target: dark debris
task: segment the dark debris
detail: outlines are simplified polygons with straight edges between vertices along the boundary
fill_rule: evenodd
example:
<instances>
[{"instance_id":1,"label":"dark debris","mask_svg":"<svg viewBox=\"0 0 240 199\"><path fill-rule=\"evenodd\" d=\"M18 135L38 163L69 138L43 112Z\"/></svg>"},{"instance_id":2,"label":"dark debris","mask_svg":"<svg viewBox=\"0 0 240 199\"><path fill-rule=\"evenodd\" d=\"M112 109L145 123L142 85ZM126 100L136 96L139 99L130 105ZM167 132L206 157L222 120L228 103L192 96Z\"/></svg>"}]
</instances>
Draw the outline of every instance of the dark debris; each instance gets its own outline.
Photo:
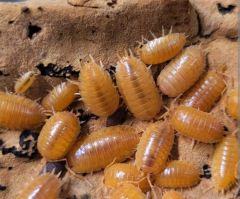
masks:
<instances>
[{"instance_id":1,"label":"dark debris","mask_svg":"<svg viewBox=\"0 0 240 199\"><path fill-rule=\"evenodd\" d=\"M28 38L32 39L34 35L38 34L42 29L41 27L36 25L31 25L33 24L29 23L28 28L27 34Z\"/></svg>"},{"instance_id":2,"label":"dark debris","mask_svg":"<svg viewBox=\"0 0 240 199\"><path fill-rule=\"evenodd\" d=\"M205 164L205 166L204 164L202 168L203 170L203 174L200 175L201 179L202 178L210 179L212 175L211 174L211 167L209 165Z\"/></svg>"},{"instance_id":3,"label":"dark debris","mask_svg":"<svg viewBox=\"0 0 240 199\"><path fill-rule=\"evenodd\" d=\"M98 116L97 116L93 114L88 113L82 109L78 109L77 111L77 115L80 115L78 117L81 124L86 123L91 119L98 119Z\"/></svg>"},{"instance_id":4,"label":"dark debris","mask_svg":"<svg viewBox=\"0 0 240 199\"><path fill-rule=\"evenodd\" d=\"M112 115L107 118L106 124L107 128L109 126L113 126L122 124L126 120L128 113L127 109L125 107L121 107L117 109Z\"/></svg>"},{"instance_id":5,"label":"dark debris","mask_svg":"<svg viewBox=\"0 0 240 199\"><path fill-rule=\"evenodd\" d=\"M217 3L217 7L219 12L223 15L227 14L232 12L236 6L237 5L231 5L231 4L226 7L224 7L221 3Z\"/></svg>"},{"instance_id":6,"label":"dark debris","mask_svg":"<svg viewBox=\"0 0 240 199\"><path fill-rule=\"evenodd\" d=\"M73 68L73 66L69 65L65 67L61 68L55 64L51 63L47 64L47 66L45 66L45 65L41 63L36 66L37 68L40 72L42 76L59 77L67 78L72 76L77 78L79 75L79 71L75 71Z\"/></svg>"},{"instance_id":7,"label":"dark debris","mask_svg":"<svg viewBox=\"0 0 240 199\"><path fill-rule=\"evenodd\" d=\"M6 186L2 185L0 185L0 191L4 191L8 188Z\"/></svg>"},{"instance_id":8,"label":"dark debris","mask_svg":"<svg viewBox=\"0 0 240 199\"><path fill-rule=\"evenodd\" d=\"M59 177L62 178L64 177L67 171L66 166L66 161L62 160L64 161L51 162L47 162L45 166L43 168L40 173L41 175L43 172L54 173L55 175L59 175L57 174L61 173Z\"/></svg>"}]
</instances>

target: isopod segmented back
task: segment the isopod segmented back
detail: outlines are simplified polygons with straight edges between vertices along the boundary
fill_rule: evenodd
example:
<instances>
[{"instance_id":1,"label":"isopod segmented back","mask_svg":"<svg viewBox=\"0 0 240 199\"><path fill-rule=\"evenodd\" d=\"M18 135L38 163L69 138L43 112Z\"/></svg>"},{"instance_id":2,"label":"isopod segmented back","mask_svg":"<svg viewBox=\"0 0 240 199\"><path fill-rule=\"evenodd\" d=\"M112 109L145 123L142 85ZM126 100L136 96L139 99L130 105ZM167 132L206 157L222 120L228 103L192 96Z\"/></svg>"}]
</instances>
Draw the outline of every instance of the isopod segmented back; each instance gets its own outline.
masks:
<instances>
[{"instance_id":1,"label":"isopod segmented back","mask_svg":"<svg viewBox=\"0 0 240 199\"><path fill-rule=\"evenodd\" d=\"M0 127L10 129L18 130L31 129L36 128L43 124L46 118L43 107L36 102L25 97L6 93L2 92L0 92Z\"/></svg>"},{"instance_id":2,"label":"isopod segmented back","mask_svg":"<svg viewBox=\"0 0 240 199\"><path fill-rule=\"evenodd\" d=\"M70 167L74 172L79 173L87 173L99 170L106 167L108 165L113 162L119 162L123 161L131 156L135 151L137 145L139 141L139 134L137 133L135 128L129 126L123 125L119 125L117 126L109 127L101 129L86 136L82 138L76 143L74 145L71 149L67 156L67 161Z\"/></svg>"},{"instance_id":3,"label":"isopod segmented back","mask_svg":"<svg viewBox=\"0 0 240 199\"><path fill-rule=\"evenodd\" d=\"M32 85L36 79L37 74L32 71L29 71L25 73L18 79L17 80L14 86L15 93L20 94L21 94L27 91Z\"/></svg>"},{"instance_id":4,"label":"isopod segmented back","mask_svg":"<svg viewBox=\"0 0 240 199\"><path fill-rule=\"evenodd\" d=\"M80 68L80 72L79 81L80 79L79 87L81 96L84 103L87 109L94 114L98 116L101 116L106 117L110 115L116 111L119 105L119 97L118 93L108 72L104 70L103 66L101 65L96 64L93 58L90 62L86 63L82 66Z\"/></svg>"},{"instance_id":5,"label":"isopod segmented back","mask_svg":"<svg viewBox=\"0 0 240 199\"><path fill-rule=\"evenodd\" d=\"M146 173L153 173L155 174L160 172L164 169L168 157L172 148L174 140L174 132L169 122L167 120L165 121L156 122L154 123L149 125L146 130L143 134L138 145L136 154L135 159L135 163L137 167L137 168Z\"/></svg>"},{"instance_id":6,"label":"isopod segmented back","mask_svg":"<svg viewBox=\"0 0 240 199\"><path fill-rule=\"evenodd\" d=\"M212 143L219 142L223 137L223 133L224 129L223 126L219 120L212 115L212 114L201 111L191 107L182 106L178 106L175 110L171 118L171 121L172 127L182 135L190 137L198 141L200 141L206 143Z\"/></svg>"},{"instance_id":7,"label":"isopod segmented back","mask_svg":"<svg viewBox=\"0 0 240 199\"><path fill-rule=\"evenodd\" d=\"M155 184L161 187L174 188L185 188L193 186L199 183L200 181L200 172L198 168L197 168L192 164L186 161L174 160L175 161L170 161L166 166L162 173L159 174L155 176Z\"/></svg>"},{"instance_id":8,"label":"isopod segmented back","mask_svg":"<svg viewBox=\"0 0 240 199\"><path fill-rule=\"evenodd\" d=\"M237 139L235 135L230 134L223 138L223 140L217 145L213 156L212 167L212 175L213 183L217 191L223 191L229 188L236 182L238 165L240 160L239 153L239 144Z\"/></svg>"},{"instance_id":9,"label":"isopod segmented back","mask_svg":"<svg viewBox=\"0 0 240 199\"><path fill-rule=\"evenodd\" d=\"M225 106L226 108L227 113L233 118L236 119L238 119L238 113L239 109L238 104L238 93L237 89L232 89L227 92L227 98Z\"/></svg>"},{"instance_id":10,"label":"isopod segmented back","mask_svg":"<svg viewBox=\"0 0 240 199\"><path fill-rule=\"evenodd\" d=\"M153 39L154 40L149 41L145 44L142 45L138 50L138 52L142 61L146 64L157 64L162 63L169 60L174 57L181 51L184 46L186 42L186 38L184 34L182 33L170 33L168 35Z\"/></svg>"},{"instance_id":11,"label":"isopod segmented back","mask_svg":"<svg viewBox=\"0 0 240 199\"><path fill-rule=\"evenodd\" d=\"M198 79L202 73L204 69L205 62L204 57L204 55L200 47L196 46L192 46L187 48L169 63L165 67L160 73L157 79L157 83L161 91L166 95L170 97L175 97L183 93L191 87Z\"/></svg>"},{"instance_id":12,"label":"isopod segmented back","mask_svg":"<svg viewBox=\"0 0 240 199\"><path fill-rule=\"evenodd\" d=\"M210 110L214 104L220 97L225 87L225 83L222 75L214 71L209 71L206 75L195 84L185 95L182 100L182 104L186 106L193 107L199 109L203 111L210 111Z\"/></svg>"},{"instance_id":13,"label":"isopod segmented back","mask_svg":"<svg viewBox=\"0 0 240 199\"><path fill-rule=\"evenodd\" d=\"M42 101L42 105L45 109L49 110L58 111L62 111L70 105L74 100L78 91L78 86L69 82L64 82L60 84L53 88L53 90L48 93L43 99Z\"/></svg>"},{"instance_id":14,"label":"isopod segmented back","mask_svg":"<svg viewBox=\"0 0 240 199\"><path fill-rule=\"evenodd\" d=\"M46 160L58 160L64 158L64 157L70 149L75 142L77 138L80 131L80 124L78 119L73 113L67 112L57 112L49 119L47 121L43 127L40 133L38 140L37 146L40 153Z\"/></svg>"},{"instance_id":15,"label":"isopod segmented back","mask_svg":"<svg viewBox=\"0 0 240 199\"><path fill-rule=\"evenodd\" d=\"M117 85L122 96L129 109L137 119L144 120L149 120L156 116L156 114L160 111L162 104L162 100L154 81L151 73L143 62L135 57L131 54L130 56L125 56L118 62L116 72L116 77Z\"/></svg>"}]
</instances>

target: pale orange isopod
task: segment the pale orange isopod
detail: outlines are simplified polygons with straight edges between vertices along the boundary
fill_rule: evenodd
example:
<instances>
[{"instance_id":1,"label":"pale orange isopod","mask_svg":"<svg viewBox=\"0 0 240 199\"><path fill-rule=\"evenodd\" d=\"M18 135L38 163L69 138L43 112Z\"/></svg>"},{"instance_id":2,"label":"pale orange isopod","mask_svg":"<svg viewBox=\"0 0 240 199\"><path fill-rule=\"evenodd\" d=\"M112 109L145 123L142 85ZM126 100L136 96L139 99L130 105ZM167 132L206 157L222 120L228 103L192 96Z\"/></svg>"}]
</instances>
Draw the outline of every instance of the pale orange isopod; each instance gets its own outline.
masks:
<instances>
[{"instance_id":1,"label":"pale orange isopod","mask_svg":"<svg viewBox=\"0 0 240 199\"><path fill-rule=\"evenodd\" d=\"M64 158L67 153L75 142L80 131L80 124L78 119L73 113L67 112L57 112L49 119L47 121L43 127L40 133L38 140L37 146L40 153L46 160L58 160Z\"/></svg>"},{"instance_id":2,"label":"pale orange isopod","mask_svg":"<svg viewBox=\"0 0 240 199\"><path fill-rule=\"evenodd\" d=\"M199 169L195 167L195 166L188 162L178 160L174 160L169 162L163 172L157 175L156 176L155 180L155 184L161 187L174 188L185 188L193 186L199 183L200 179L200 173Z\"/></svg>"},{"instance_id":3,"label":"pale orange isopod","mask_svg":"<svg viewBox=\"0 0 240 199\"><path fill-rule=\"evenodd\" d=\"M174 57L181 51L184 46L186 42L186 38L185 34L181 33L171 33L167 35L152 40L147 42L147 43L139 46L138 52L142 61L146 64L157 64L162 63L169 60Z\"/></svg>"},{"instance_id":4,"label":"pale orange isopod","mask_svg":"<svg viewBox=\"0 0 240 199\"><path fill-rule=\"evenodd\" d=\"M203 111L210 111L210 110L214 104L220 97L222 93L225 88L225 83L222 75L214 71L209 71L206 75L195 84L186 94L183 98L182 100L182 104L186 106L193 107Z\"/></svg>"},{"instance_id":5,"label":"pale orange isopod","mask_svg":"<svg viewBox=\"0 0 240 199\"><path fill-rule=\"evenodd\" d=\"M206 143L214 143L220 141L223 137L224 128L220 121L212 115L209 113L204 112L191 107L182 106L178 106L180 107L177 107L173 114L171 118L171 123L174 129L180 133L182 135L190 137L198 141L200 141Z\"/></svg>"},{"instance_id":6,"label":"pale orange isopod","mask_svg":"<svg viewBox=\"0 0 240 199\"><path fill-rule=\"evenodd\" d=\"M101 63L101 65L96 64L96 62L92 58L90 62L86 63L82 66L80 68L80 74L79 78L80 82L79 86L82 99L85 105L90 112L98 116L101 116L106 117L110 115L116 111L119 105L119 96L117 91L108 72L104 70L104 69Z\"/></svg>"},{"instance_id":7,"label":"pale orange isopod","mask_svg":"<svg viewBox=\"0 0 240 199\"><path fill-rule=\"evenodd\" d=\"M37 74L32 71L27 71L29 72L24 73L15 83L14 87L15 93L20 94L21 94L27 91L32 85L36 79Z\"/></svg>"},{"instance_id":8,"label":"pale orange isopod","mask_svg":"<svg viewBox=\"0 0 240 199\"><path fill-rule=\"evenodd\" d=\"M164 169L168 157L172 148L174 140L174 132L169 122L167 121L162 122L161 120L161 122L157 122L149 125L146 130L143 134L138 145L136 154L135 159L135 163L137 167L137 168L146 173L153 173L155 174L160 172Z\"/></svg>"},{"instance_id":9,"label":"pale orange isopod","mask_svg":"<svg viewBox=\"0 0 240 199\"><path fill-rule=\"evenodd\" d=\"M162 100L154 81L152 75L150 71L143 62L135 57L131 54L132 55L123 57L117 64L116 75L116 79L119 90L123 98L129 109L137 119L145 120L149 120L153 118L161 110Z\"/></svg>"},{"instance_id":10,"label":"pale orange isopod","mask_svg":"<svg viewBox=\"0 0 240 199\"><path fill-rule=\"evenodd\" d=\"M0 92L0 127L10 129L20 130L36 128L40 126L44 122L46 118L43 107L41 106L36 102L25 97L6 93L2 92Z\"/></svg>"},{"instance_id":11,"label":"pale orange isopod","mask_svg":"<svg viewBox=\"0 0 240 199\"><path fill-rule=\"evenodd\" d=\"M135 165L126 163L117 163L104 169L104 183L105 185L110 187L115 188L121 184L125 182L128 182L133 184L138 187L143 191L145 192L149 190L150 187L147 179L145 175L140 171L139 171Z\"/></svg>"},{"instance_id":12,"label":"pale orange isopod","mask_svg":"<svg viewBox=\"0 0 240 199\"><path fill-rule=\"evenodd\" d=\"M160 74L157 79L157 83L161 91L166 95L170 97L175 97L183 93L191 87L198 79L202 73L204 69L205 62L204 57L204 55L200 47L196 46L192 46L187 48L180 54L169 63L160 73Z\"/></svg>"},{"instance_id":13,"label":"pale orange isopod","mask_svg":"<svg viewBox=\"0 0 240 199\"><path fill-rule=\"evenodd\" d=\"M32 181L29 185L25 187L21 193L17 196L17 199L47 199L45 198L52 199L57 199L60 192L61 181L60 183L60 181L55 175L47 173L46 174L39 176Z\"/></svg>"},{"instance_id":14,"label":"pale orange isopod","mask_svg":"<svg viewBox=\"0 0 240 199\"><path fill-rule=\"evenodd\" d=\"M116 190L111 194L110 199L146 199L146 197L144 193L137 187L132 184L128 183L125 183L116 188Z\"/></svg>"},{"instance_id":15,"label":"pale orange isopod","mask_svg":"<svg viewBox=\"0 0 240 199\"><path fill-rule=\"evenodd\" d=\"M238 104L238 94L237 89L231 89L228 93L226 104L226 110L227 112L232 118L237 119L238 119L238 113L239 109Z\"/></svg>"},{"instance_id":16,"label":"pale orange isopod","mask_svg":"<svg viewBox=\"0 0 240 199\"><path fill-rule=\"evenodd\" d=\"M239 155L239 144L235 135L231 134L224 137L222 141L216 146L216 149L213 156L212 167L212 175L213 183L215 187L218 191L223 191L229 188L235 183L237 178L237 174L238 164L240 160Z\"/></svg>"},{"instance_id":17,"label":"pale orange isopod","mask_svg":"<svg viewBox=\"0 0 240 199\"><path fill-rule=\"evenodd\" d=\"M70 105L74 100L78 91L78 86L69 82L64 82L60 84L53 88L53 90L48 93L43 99L42 101L42 105L45 109L49 110L58 111L62 111Z\"/></svg>"},{"instance_id":18,"label":"pale orange isopod","mask_svg":"<svg viewBox=\"0 0 240 199\"><path fill-rule=\"evenodd\" d=\"M118 125L120 126L115 126L104 128L96 132L94 132L87 136L79 140L71 149L67 156L67 160L70 167L74 172L79 173L88 173L94 171L101 170L99 169L104 168L108 165L113 162L119 162L123 161L131 156L135 151L137 145L139 141L139 135L134 128L129 126L123 125Z\"/></svg>"},{"instance_id":19,"label":"pale orange isopod","mask_svg":"<svg viewBox=\"0 0 240 199\"><path fill-rule=\"evenodd\" d=\"M165 192L162 198L163 199L184 199L184 198L180 192L172 191L169 191Z\"/></svg>"}]
</instances>

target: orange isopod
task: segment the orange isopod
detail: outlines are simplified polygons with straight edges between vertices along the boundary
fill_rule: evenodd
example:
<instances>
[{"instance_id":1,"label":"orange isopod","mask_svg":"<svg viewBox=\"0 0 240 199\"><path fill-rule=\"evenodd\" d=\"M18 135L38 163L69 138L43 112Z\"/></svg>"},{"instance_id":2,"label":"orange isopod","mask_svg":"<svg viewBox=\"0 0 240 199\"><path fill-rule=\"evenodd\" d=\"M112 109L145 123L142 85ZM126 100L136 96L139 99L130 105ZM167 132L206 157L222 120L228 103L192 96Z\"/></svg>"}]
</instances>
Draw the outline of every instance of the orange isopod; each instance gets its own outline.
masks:
<instances>
[{"instance_id":1,"label":"orange isopod","mask_svg":"<svg viewBox=\"0 0 240 199\"><path fill-rule=\"evenodd\" d=\"M37 74L32 71L29 71L25 73L18 79L17 80L14 86L15 93L20 94L21 94L27 91L32 85L36 79Z\"/></svg>"},{"instance_id":2,"label":"orange isopod","mask_svg":"<svg viewBox=\"0 0 240 199\"><path fill-rule=\"evenodd\" d=\"M165 193L162 198L163 199L184 199L181 193L180 192L172 191L169 191L165 192Z\"/></svg>"},{"instance_id":3,"label":"orange isopod","mask_svg":"<svg viewBox=\"0 0 240 199\"><path fill-rule=\"evenodd\" d=\"M53 90L46 95L43 99L42 101L42 105L45 109L50 110L58 111L62 111L66 108L74 101L76 94L78 91L78 86L69 82L64 82L60 84L53 88Z\"/></svg>"},{"instance_id":4,"label":"orange isopod","mask_svg":"<svg viewBox=\"0 0 240 199\"><path fill-rule=\"evenodd\" d=\"M140 45L139 49L137 50L139 54L142 61L146 64L157 64L162 63L169 60L174 57L181 51L184 46L186 42L186 38L185 34L181 33L171 33L167 35L152 40L147 42L146 44Z\"/></svg>"},{"instance_id":5,"label":"orange isopod","mask_svg":"<svg viewBox=\"0 0 240 199\"><path fill-rule=\"evenodd\" d=\"M60 183L60 181L55 175L47 173L46 174L39 176L32 181L29 185L25 187L21 193L17 196L17 199L47 199L45 198L52 199L57 199L60 192L61 181Z\"/></svg>"},{"instance_id":6,"label":"orange isopod","mask_svg":"<svg viewBox=\"0 0 240 199\"><path fill-rule=\"evenodd\" d=\"M43 107L41 106L36 102L25 97L11 94L2 92L0 92L0 127L9 129L20 130L36 128L40 126L45 120L46 118Z\"/></svg>"},{"instance_id":7,"label":"orange isopod","mask_svg":"<svg viewBox=\"0 0 240 199\"><path fill-rule=\"evenodd\" d=\"M169 122L166 120L167 121L162 121L154 123L149 125L146 130L143 134L138 145L136 154L135 159L135 163L137 167L137 168L146 173L153 173L155 174L160 172L164 169L168 157L174 142L174 132Z\"/></svg>"},{"instance_id":8,"label":"orange isopod","mask_svg":"<svg viewBox=\"0 0 240 199\"><path fill-rule=\"evenodd\" d=\"M225 88L225 83L222 75L214 71L209 71L205 76L196 83L196 85L189 90L184 97L183 96L182 103L183 105L199 109L203 111L210 111L210 110L214 104L220 97L222 93Z\"/></svg>"},{"instance_id":9,"label":"orange isopod","mask_svg":"<svg viewBox=\"0 0 240 199\"><path fill-rule=\"evenodd\" d=\"M188 162L178 160L174 160L169 162L163 172L157 175L156 176L155 180L155 184L161 187L174 188L185 188L193 186L199 183L200 179L200 173L199 169L195 167L195 166Z\"/></svg>"},{"instance_id":10,"label":"orange isopod","mask_svg":"<svg viewBox=\"0 0 240 199\"><path fill-rule=\"evenodd\" d=\"M152 75L150 71L143 62L135 57L131 54L132 55L123 57L117 64L116 73L116 79L119 90L123 98L129 109L137 119L145 120L149 120L153 118L161 110L162 100L154 81Z\"/></svg>"},{"instance_id":11,"label":"orange isopod","mask_svg":"<svg viewBox=\"0 0 240 199\"><path fill-rule=\"evenodd\" d=\"M204 69L205 62L204 57L204 55L200 47L196 46L192 46L187 48L180 54L169 63L161 72L157 79L157 83L161 91L166 95L170 97L175 97L183 93L191 87L198 79L202 73Z\"/></svg>"},{"instance_id":12,"label":"orange isopod","mask_svg":"<svg viewBox=\"0 0 240 199\"><path fill-rule=\"evenodd\" d=\"M40 133L38 140L37 146L40 153L46 160L58 160L64 158L67 153L75 142L80 131L80 124L78 119L73 113L67 112L57 112L49 119L47 121L43 127Z\"/></svg>"},{"instance_id":13,"label":"orange isopod","mask_svg":"<svg viewBox=\"0 0 240 199\"><path fill-rule=\"evenodd\" d=\"M104 69L101 63L101 65L96 64L96 62L91 57L91 61L87 63L80 67L80 74L79 78L80 82L79 87L81 96L84 103L88 110L94 114L98 116L101 116L106 117L110 115L116 111L119 105L119 96L117 91L108 72L104 70Z\"/></svg>"},{"instance_id":14,"label":"orange isopod","mask_svg":"<svg viewBox=\"0 0 240 199\"><path fill-rule=\"evenodd\" d=\"M125 183L116 188L116 190L111 194L110 199L146 199L146 197L144 193L137 187L132 184L128 183Z\"/></svg>"},{"instance_id":15,"label":"orange isopod","mask_svg":"<svg viewBox=\"0 0 240 199\"><path fill-rule=\"evenodd\" d=\"M70 167L74 172L79 173L88 173L94 171L101 170L99 169L104 168L108 165L113 162L119 162L123 161L131 156L134 152L139 141L139 135L134 128L129 126L123 125L116 126L108 127L100 130L80 139L71 149L67 156L67 160Z\"/></svg>"},{"instance_id":16,"label":"orange isopod","mask_svg":"<svg viewBox=\"0 0 240 199\"><path fill-rule=\"evenodd\" d=\"M231 134L223 138L223 139L216 147L216 149L213 156L212 167L212 177L214 185L218 191L223 191L231 187L236 181L237 177L237 173L238 163L240 159L239 156L239 144L235 135Z\"/></svg>"},{"instance_id":17,"label":"orange isopod","mask_svg":"<svg viewBox=\"0 0 240 199\"><path fill-rule=\"evenodd\" d=\"M141 189L141 190L145 192L149 190L150 187L147 179L145 175L140 171L139 171L135 165L124 163L116 163L109 167L105 168L104 173L104 184L107 186L115 188L121 184L125 182L128 182L133 184Z\"/></svg>"},{"instance_id":18,"label":"orange isopod","mask_svg":"<svg viewBox=\"0 0 240 199\"><path fill-rule=\"evenodd\" d=\"M237 89L231 89L228 93L226 104L226 110L227 112L232 118L237 119L238 119L238 109L239 111L238 104L238 94Z\"/></svg>"},{"instance_id":19,"label":"orange isopod","mask_svg":"<svg viewBox=\"0 0 240 199\"><path fill-rule=\"evenodd\" d=\"M184 136L187 136L199 141L206 143L213 143L217 142L221 140L223 136L224 127L223 126L219 120L209 113L204 112L191 107L182 106L178 106L180 107L177 107L173 114L171 118L171 123L174 129Z\"/></svg>"}]
</instances>

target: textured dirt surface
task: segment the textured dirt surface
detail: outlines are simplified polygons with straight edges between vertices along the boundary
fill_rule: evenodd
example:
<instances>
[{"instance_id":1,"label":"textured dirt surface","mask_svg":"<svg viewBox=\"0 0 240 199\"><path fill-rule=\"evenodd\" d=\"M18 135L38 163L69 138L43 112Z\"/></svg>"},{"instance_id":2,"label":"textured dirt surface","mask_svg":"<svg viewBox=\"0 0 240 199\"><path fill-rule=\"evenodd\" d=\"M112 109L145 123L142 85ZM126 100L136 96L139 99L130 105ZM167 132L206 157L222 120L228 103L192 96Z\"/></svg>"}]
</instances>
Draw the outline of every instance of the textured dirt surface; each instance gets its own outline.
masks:
<instances>
[{"instance_id":1,"label":"textured dirt surface","mask_svg":"<svg viewBox=\"0 0 240 199\"><path fill-rule=\"evenodd\" d=\"M216 1L198 0L190 0L191 4L186 0L121 0L115 1L111 0L30 0L17 3L0 2L0 90L7 90L12 92L15 79L23 72L30 70L38 72L40 67L42 74L26 94L30 99L38 99L44 96L51 87L64 80L64 77L75 79L78 74L70 69L78 67L79 60L86 60L89 53L98 61L102 60L106 67L114 66L118 59L116 54L122 54L125 49L137 47L136 41L140 41L142 36L151 39L150 30L157 36L161 36L162 26L168 31L173 25L173 32L185 32L188 37L188 44L201 44L206 53L207 67L218 70L223 64L227 66L225 79L229 89L237 86L237 0L220 0ZM40 156L34 154L32 159L1 153L0 158L0 198L13 199L22 189L25 184L38 175L46 163ZM109 191L103 187L102 172L87 175L83 177L67 172L62 181L62 189L60 198L76 199L97 198L107 198ZM215 146L206 144L198 143L192 148L192 140L177 135L171 159L189 160L201 169L206 164L210 165ZM237 198L238 186L223 194L214 191L211 179L202 179L201 183L195 187L182 191L187 199L232 199ZM19 148L19 140L21 132L14 132L1 129L0 134L0 146L5 148L15 146ZM225 98L225 93L212 112L221 119L230 132L236 129L236 122L223 115L222 111ZM85 127L91 131L106 126L106 118L91 119ZM144 130L148 123L135 120L130 116L125 122L127 124L136 125L139 129ZM153 75L159 73L159 66L152 66ZM53 66L65 68L62 73L57 72ZM156 188L160 195L162 190ZM47 69L42 66L47 66Z\"/></svg>"}]
</instances>

